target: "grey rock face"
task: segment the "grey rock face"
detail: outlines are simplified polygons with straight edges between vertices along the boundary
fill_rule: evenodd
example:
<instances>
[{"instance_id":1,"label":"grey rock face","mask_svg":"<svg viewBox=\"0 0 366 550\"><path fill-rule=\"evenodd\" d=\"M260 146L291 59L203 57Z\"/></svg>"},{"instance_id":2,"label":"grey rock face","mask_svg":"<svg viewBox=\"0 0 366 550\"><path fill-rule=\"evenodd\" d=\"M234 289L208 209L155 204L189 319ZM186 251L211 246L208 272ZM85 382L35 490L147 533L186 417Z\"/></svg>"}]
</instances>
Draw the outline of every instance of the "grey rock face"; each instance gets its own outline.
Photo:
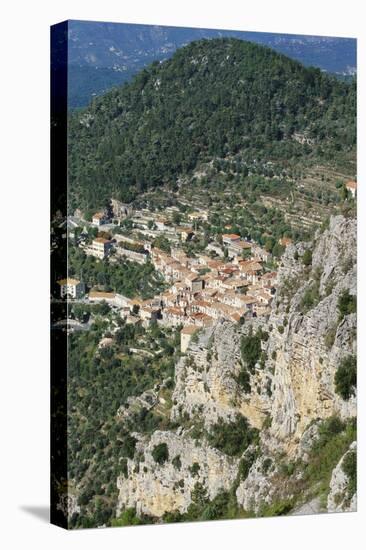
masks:
<instances>
[{"instance_id":1,"label":"grey rock face","mask_svg":"<svg viewBox=\"0 0 366 550\"><path fill-rule=\"evenodd\" d=\"M249 327L242 327L226 321L222 321L207 329L201 334L197 343L191 344L188 354L177 363L175 375L176 384L173 396L172 420L179 420L184 413L191 418L198 417L203 420L206 427L210 427L220 418L231 421L239 412L249 417L254 426L260 428L266 411L266 403L255 393L245 394L237 383L236 378L241 368L240 343L242 335L249 331ZM261 323L253 323L255 327Z\"/></svg>"},{"instance_id":2,"label":"grey rock face","mask_svg":"<svg viewBox=\"0 0 366 550\"><path fill-rule=\"evenodd\" d=\"M227 490L232 486L237 474L238 460L230 458L215 449L211 448L204 442L200 443L184 434L179 435L170 431L157 431L149 438L143 438L137 434L133 434L140 438L137 447L137 455L143 455L143 460L128 460L128 478L122 476L118 478L119 497L118 510L136 506L137 512L161 517L166 511L176 510L182 513L186 512L191 500L191 494L198 482L206 488L208 497L212 500L220 490ZM152 453L155 447L163 442L167 445L169 456L168 460L161 465L154 460Z\"/></svg>"},{"instance_id":3,"label":"grey rock face","mask_svg":"<svg viewBox=\"0 0 366 550\"><path fill-rule=\"evenodd\" d=\"M302 435L296 450L295 459L298 459L306 461L308 457L308 454L316 440L318 440L319 436L319 421L315 421L306 429Z\"/></svg>"},{"instance_id":4,"label":"grey rock face","mask_svg":"<svg viewBox=\"0 0 366 550\"><path fill-rule=\"evenodd\" d=\"M64 493L60 495L59 502L57 505L57 509L61 510L66 518L70 519L74 513L80 513L80 507L77 502L77 496L71 493Z\"/></svg>"},{"instance_id":5,"label":"grey rock face","mask_svg":"<svg viewBox=\"0 0 366 550\"><path fill-rule=\"evenodd\" d=\"M318 514L323 512L321 505L320 499L321 498L317 497L311 500L311 501L304 504L295 509L295 510L290 514L295 516L298 515L309 515Z\"/></svg>"},{"instance_id":6,"label":"grey rock face","mask_svg":"<svg viewBox=\"0 0 366 550\"><path fill-rule=\"evenodd\" d=\"M264 455L258 458L252 466L247 477L244 482L240 483L236 491L237 502L247 511L251 511L257 514L260 510L263 504L270 504L275 492L275 487L272 480L276 473L276 468L273 460L268 470L265 466L265 461L269 459L269 457Z\"/></svg>"},{"instance_id":7,"label":"grey rock face","mask_svg":"<svg viewBox=\"0 0 366 550\"><path fill-rule=\"evenodd\" d=\"M293 247L289 247L283 258L283 266L279 271L279 285L278 294L269 323L275 327L269 340L268 351L269 357L275 351L277 356L273 381L272 424L272 434L281 439L300 438L304 430L311 420L337 414L345 418L356 414L355 397L345 403L334 391L334 376L343 356L356 353L356 314L351 314L339 323L338 299L342 291L347 290L354 295L356 291L356 222L339 216L331 219L330 228L316 238L312 256L312 267L306 268L298 259L294 268ZM307 288L314 285L318 286L318 300L307 312L302 305ZM292 270L296 273L297 286L292 297L287 301L285 290ZM334 330L334 342L329 344L329 333ZM278 329L286 320L286 324L281 335Z\"/></svg>"},{"instance_id":8,"label":"grey rock face","mask_svg":"<svg viewBox=\"0 0 366 550\"><path fill-rule=\"evenodd\" d=\"M347 455L351 452L356 452L358 443L354 442L350 445L349 449L343 456L333 471L330 483L330 490L327 502L327 512L334 512L357 511L357 494L348 495L349 478L343 470L342 466Z\"/></svg>"}]
</instances>

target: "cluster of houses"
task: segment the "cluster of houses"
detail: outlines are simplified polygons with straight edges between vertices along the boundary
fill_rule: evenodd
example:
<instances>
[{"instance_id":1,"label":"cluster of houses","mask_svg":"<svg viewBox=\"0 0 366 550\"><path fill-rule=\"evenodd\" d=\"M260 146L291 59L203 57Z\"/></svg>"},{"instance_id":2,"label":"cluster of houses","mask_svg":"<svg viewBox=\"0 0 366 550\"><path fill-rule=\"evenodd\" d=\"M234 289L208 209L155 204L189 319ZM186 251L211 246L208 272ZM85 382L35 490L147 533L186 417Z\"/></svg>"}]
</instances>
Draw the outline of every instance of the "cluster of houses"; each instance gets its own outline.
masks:
<instances>
[{"instance_id":1,"label":"cluster of houses","mask_svg":"<svg viewBox=\"0 0 366 550\"><path fill-rule=\"evenodd\" d=\"M235 234L223 234L222 243L227 248L229 258L225 261L221 258L215 259L203 253L190 258L181 247L172 248L170 254L158 248L152 248L150 243L143 243L124 236L117 236L113 243L117 254L125 256L130 253L130 260L144 262L150 260L169 286L167 290L147 300L131 299L116 293L91 290L87 296L90 303L105 302L117 309L127 323L142 323L145 327L154 322L170 327L182 326L181 345L183 352L194 333L202 327L210 326L221 318L237 323L242 319L258 316L269 315L276 286L276 272L266 272L262 264L268 260L268 253L255 243L245 241ZM85 285L76 279L59 280L61 297L82 298L85 294ZM102 259L108 254L112 243L106 239L97 236L90 247L91 253ZM243 258L243 250L247 251Z\"/></svg>"},{"instance_id":2,"label":"cluster of houses","mask_svg":"<svg viewBox=\"0 0 366 550\"><path fill-rule=\"evenodd\" d=\"M170 255L156 248L152 249L151 258L155 267L170 285L169 289L153 299L140 304L141 309L157 314L161 323L170 326L196 326L200 327L209 325L221 318L236 322L242 318L269 314L271 304L275 290L276 272L265 273L262 265L266 260L266 251L258 250L255 244L250 256L245 260L239 255L235 255L231 261L225 262L220 259L214 259L202 253L193 258L189 257L180 249L173 249ZM222 238L233 238L233 234Z\"/></svg>"},{"instance_id":3,"label":"cluster of houses","mask_svg":"<svg viewBox=\"0 0 366 550\"><path fill-rule=\"evenodd\" d=\"M122 221L128 217L133 225L135 231L147 239L152 239L162 234L174 245L192 240L195 236L194 225L201 221L208 221L208 211L197 211L187 215L188 222L186 227L172 223L173 214L179 212L178 207L169 207L164 211L164 215L144 209L133 211L132 207L115 199L111 199L109 208L93 214L91 224L101 230L107 231L112 227L120 225ZM142 264L147 262L150 250L148 241L140 241L119 235L114 235L113 239L107 239L101 236L96 237L91 244L86 244L86 234L82 233L83 240L80 244L86 254L102 260L110 256L113 250L116 257L122 257ZM79 218L83 215L78 209L74 215Z\"/></svg>"},{"instance_id":4,"label":"cluster of houses","mask_svg":"<svg viewBox=\"0 0 366 550\"><path fill-rule=\"evenodd\" d=\"M223 234L219 242L210 242L204 252L191 257L186 254L181 244L193 238L195 234L195 223L207 220L208 212L200 211L188 214L188 228L172 223L172 212L165 212L163 216L146 211L132 212L129 206L112 199L110 212L96 212L92 219L93 225L99 227L128 216L141 236L155 237L157 231L164 231L164 235L171 235L171 253L151 246L151 240L136 240L130 236L115 234L110 240L101 234L92 240L91 244L83 245L84 252L101 260L110 257L110 261L117 262L122 258L143 264L150 260L169 286L167 290L147 300L132 300L116 293L91 290L86 298L92 303L104 301L118 310L127 323L142 323L145 327L154 322L170 327L181 327L181 347L184 352L194 333L202 327L211 325L221 318L234 322L255 316L269 315L276 286L276 272L266 272L263 265L270 259L270 254L256 243L242 239L240 235L229 233ZM82 298L85 294L85 285L75 279L60 281L61 297ZM283 242L284 247L290 244L290 240Z\"/></svg>"},{"instance_id":5,"label":"cluster of houses","mask_svg":"<svg viewBox=\"0 0 366 550\"><path fill-rule=\"evenodd\" d=\"M61 298L86 299L91 303L105 302L117 310L127 323L142 323L145 327L154 322L170 327L181 327L181 351L185 352L193 335L201 328L211 325L221 318L234 322L252 317L269 315L273 298L276 291L276 272L268 272L263 265L270 260L270 254L256 243L248 241L233 233L224 233L219 241L211 241L203 252L193 257L187 256L181 244L196 238L198 224L208 220L208 210L198 210L185 216L185 226L173 222L174 215L180 211L174 206L166 208L163 214L145 209L134 211L130 205L111 198L109 207L92 215L92 225L101 229L109 229L109 224L118 225L128 217L140 240L132 238L133 234L124 235L116 234L108 240L106 232L100 234L87 244L87 231L79 244L86 254L102 260L108 257L110 262L119 262L121 258L144 264L150 260L168 285L168 289L148 300L130 299L119 294L92 289L86 297L86 285L77 279L69 278L58 281ZM171 253L151 246L151 241L162 233L171 243ZM349 181L344 185L353 198L357 195L357 182ZM286 236L278 240L281 246L286 247L292 244L292 240ZM232 226L224 226L229 231ZM76 219L81 216L75 213Z\"/></svg>"}]
</instances>

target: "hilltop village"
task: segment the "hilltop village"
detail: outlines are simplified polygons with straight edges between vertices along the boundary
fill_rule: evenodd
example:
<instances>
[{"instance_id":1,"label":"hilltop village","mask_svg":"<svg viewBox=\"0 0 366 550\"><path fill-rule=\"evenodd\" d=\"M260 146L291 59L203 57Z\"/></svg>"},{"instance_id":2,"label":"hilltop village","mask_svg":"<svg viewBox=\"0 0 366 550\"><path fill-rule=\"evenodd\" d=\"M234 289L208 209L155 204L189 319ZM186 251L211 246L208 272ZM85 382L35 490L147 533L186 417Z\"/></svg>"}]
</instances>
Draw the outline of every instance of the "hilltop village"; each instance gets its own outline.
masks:
<instances>
[{"instance_id":1,"label":"hilltop village","mask_svg":"<svg viewBox=\"0 0 366 550\"><path fill-rule=\"evenodd\" d=\"M52 484L55 511L60 512L60 522L70 529L336 512L356 509L357 465L357 282L356 79L338 79L253 43L229 37L191 42L161 63L153 63L123 85L93 99L87 108L67 113L67 172L53 170L67 185L66 194L54 193L51 244L53 439L56 463ZM63 435L68 435L61 451L68 458L61 471L57 459ZM64 128L52 124L55 148Z\"/></svg>"},{"instance_id":2,"label":"hilltop village","mask_svg":"<svg viewBox=\"0 0 366 550\"><path fill-rule=\"evenodd\" d=\"M177 209L173 207L165 209L164 214L152 212L147 209L133 210L130 206L112 198L109 208L93 214L90 222L86 222L78 210L68 220L69 235L74 236L75 227L84 227L77 237L77 245L88 256L94 256L99 261L107 261L118 265L121 260L127 260L141 264L151 263L164 281L165 290L146 300L129 298L115 292L107 292L97 287L88 289L81 279L71 278L59 280L60 296L93 303L104 302L116 309L127 323L148 325L155 322L167 327L182 327L182 352L188 346L190 338L199 328L210 326L219 318L241 323L246 318L269 315L271 303L276 290L276 272L270 269L271 254L254 242L245 240L238 235L230 232L230 228L215 241L211 241L203 252L190 256L184 251L184 245L197 239L200 231L199 222L208 220L208 211L198 210L185 215L184 226L181 219L177 224ZM159 238L169 245L169 252L153 245ZM89 228L97 228L97 234L93 239L87 238ZM290 239L282 238L280 244L285 247L291 243Z\"/></svg>"}]
</instances>

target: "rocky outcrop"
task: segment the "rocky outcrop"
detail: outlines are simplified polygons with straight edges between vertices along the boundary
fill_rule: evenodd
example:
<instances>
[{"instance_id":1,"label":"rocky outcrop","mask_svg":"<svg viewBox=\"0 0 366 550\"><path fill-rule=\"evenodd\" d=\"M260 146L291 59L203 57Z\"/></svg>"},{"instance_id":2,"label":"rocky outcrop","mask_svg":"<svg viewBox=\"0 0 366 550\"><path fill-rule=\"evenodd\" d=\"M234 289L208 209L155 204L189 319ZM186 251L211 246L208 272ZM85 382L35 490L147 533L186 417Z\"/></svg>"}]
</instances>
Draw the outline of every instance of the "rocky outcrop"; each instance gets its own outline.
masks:
<instances>
[{"instance_id":1,"label":"rocky outcrop","mask_svg":"<svg viewBox=\"0 0 366 550\"><path fill-rule=\"evenodd\" d=\"M167 511L177 510L182 513L186 512L191 500L191 495L196 483L200 483L206 488L209 498L213 499L220 490L228 490L232 485L237 475L238 465L238 460L230 458L215 449L209 447L207 443L194 440L186 434L182 433L156 431L151 437L144 437L139 434L132 434L139 439L136 448L137 459L127 461L127 477L119 476L117 483L119 489L118 510L131 507L136 507L137 513L160 517ZM152 454L155 447L163 442L167 445L169 457L163 464L157 463Z\"/></svg>"},{"instance_id":2,"label":"rocky outcrop","mask_svg":"<svg viewBox=\"0 0 366 550\"><path fill-rule=\"evenodd\" d=\"M356 294L356 221L337 217L331 220L329 229L317 237L313 251L312 266L304 266L300 258L309 245L290 246L283 258L279 273L278 296L275 301L270 319L263 321L255 320L242 326L223 321L201 333L197 342L191 344L186 357L182 358L176 366L176 385L173 397L172 419L178 420L184 413L191 418L197 415L203 417L207 426L217 421L218 417L229 419L239 412L245 415L255 427L260 428L268 412L272 418L271 435L286 444L288 448L295 447L309 423L317 418L325 418L334 414L346 418L356 414L356 397L346 402L335 393L334 376L342 358L356 352L356 314L349 315L339 324L338 298L345 288L352 294ZM269 332L269 340L261 345L268 358L263 368L257 368L251 380L252 390L250 394L244 394L235 380L241 366L240 347L241 338L252 327L254 331L261 325ZM317 285L318 299L307 312L302 305L307 291L313 285ZM329 347L329 334L334 331L334 341ZM296 287L288 292L289 283Z\"/></svg>"},{"instance_id":3,"label":"rocky outcrop","mask_svg":"<svg viewBox=\"0 0 366 550\"><path fill-rule=\"evenodd\" d=\"M158 396L159 386L155 386L155 387L144 392L139 396L127 398L126 403L119 408L117 412L117 418L126 420L143 409L150 410L158 403Z\"/></svg>"},{"instance_id":4,"label":"rocky outcrop","mask_svg":"<svg viewBox=\"0 0 366 550\"><path fill-rule=\"evenodd\" d=\"M67 493L60 493L59 501L57 505L57 509L62 511L65 517L69 519L74 515L72 514L80 513L80 507L77 502L77 496L71 492Z\"/></svg>"},{"instance_id":5,"label":"rocky outcrop","mask_svg":"<svg viewBox=\"0 0 366 550\"><path fill-rule=\"evenodd\" d=\"M356 452L357 446L356 442L353 442L350 446L349 450L345 453L333 471L330 483L330 490L327 502L327 512L334 512L357 511L357 498L356 494L349 494L349 479L343 468L344 462L347 456L351 453Z\"/></svg>"},{"instance_id":6,"label":"rocky outcrop","mask_svg":"<svg viewBox=\"0 0 366 550\"><path fill-rule=\"evenodd\" d=\"M276 360L273 366L275 373L273 377L272 434L280 439L292 443L300 438L309 422L317 418L325 418L335 413L344 418L356 415L356 398L352 398L346 403L335 393L334 376L342 358L347 355L356 353L356 314L349 315L339 323L338 299L342 291L346 289L352 294L356 295L356 222L339 217L331 218L330 228L316 238L312 254L312 266L304 267L299 260L294 260L296 249L293 245L285 254L282 267L279 271L279 284L278 295L269 322L273 327L268 347L268 355L276 354ZM296 278L299 283L295 293L290 299L286 299L285 289L294 261L297 265ZM302 307L308 288L315 286L319 297L314 305L307 311ZM329 342L331 332L334 331L334 342Z\"/></svg>"},{"instance_id":7,"label":"rocky outcrop","mask_svg":"<svg viewBox=\"0 0 366 550\"><path fill-rule=\"evenodd\" d=\"M258 514L263 504L270 504L274 495L276 490L275 485L272 481L276 474L277 470L276 465L273 459L265 455L263 455L258 458L250 469L247 478L238 487L236 491L237 502L246 510Z\"/></svg>"},{"instance_id":8,"label":"rocky outcrop","mask_svg":"<svg viewBox=\"0 0 366 550\"><path fill-rule=\"evenodd\" d=\"M221 321L214 326L203 331L200 335L197 343L192 343L187 356L182 358L176 366L175 375L176 383L173 397L172 420L179 421L184 414L190 418L198 417L204 421L206 427L212 426L220 417L226 420L233 419L239 412L248 418L254 427L261 428L268 406L258 393L245 394L235 380L241 368L240 345L241 337L250 329L229 322ZM260 384L260 374L258 374L258 384Z\"/></svg>"},{"instance_id":9,"label":"rocky outcrop","mask_svg":"<svg viewBox=\"0 0 366 550\"><path fill-rule=\"evenodd\" d=\"M290 514L295 516L298 515L310 515L322 513L324 512L321 505L321 500L319 497L315 497L315 498L296 508L296 509Z\"/></svg>"}]
</instances>

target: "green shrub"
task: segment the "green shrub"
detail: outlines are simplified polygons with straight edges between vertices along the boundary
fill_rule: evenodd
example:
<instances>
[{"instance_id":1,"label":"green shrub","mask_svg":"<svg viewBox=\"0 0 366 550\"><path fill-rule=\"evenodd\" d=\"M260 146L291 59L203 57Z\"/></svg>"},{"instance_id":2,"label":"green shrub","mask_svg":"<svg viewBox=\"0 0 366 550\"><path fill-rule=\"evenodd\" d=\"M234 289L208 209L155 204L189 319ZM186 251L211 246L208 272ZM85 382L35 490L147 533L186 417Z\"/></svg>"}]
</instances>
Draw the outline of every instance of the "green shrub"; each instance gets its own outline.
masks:
<instances>
[{"instance_id":1,"label":"green shrub","mask_svg":"<svg viewBox=\"0 0 366 550\"><path fill-rule=\"evenodd\" d=\"M178 455L174 457L172 461L172 465L178 470L180 470L182 465L180 457L180 455Z\"/></svg>"},{"instance_id":2,"label":"green shrub","mask_svg":"<svg viewBox=\"0 0 366 550\"><path fill-rule=\"evenodd\" d=\"M342 264L342 270L344 274L348 273L352 268L354 264L352 257L348 257Z\"/></svg>"},{"instance_id":3,"label":"green shrub","mask_svg":"<svg viewBox=\"0 0 366 550\"><path fill-rule=\"evenodd\" d=\"M302 257L303 264L306 266L310 266L312 263L312 251L308 249L308 250L305 251Z\"/></svg>"},{"instance_id":4,"label":"green shrub","mask_svg":"<svg viewBox=\"0 0 366 550\"><path fill-rule=\"evenodd\" d=\"M325 296L329 296L332 292L335 286L335 282L333 281L328 281L328 283L326 284L324 292Z\"/></svg>"},{"instance_id":5,"label":"green shrub","mask_svg":"<svg viewBox=\"0 0 366 550\"><path fill-rule=\"evenodd\" d=\"M283 254L285 251L285 247L282 246L278 243L276 243L273 248L272 253L273 257L276 258L280 258Z\"/></svg>"},{"instance_id":6,"label":"green shrub","mask_svg":"<svg viewBox=\"0 0 366 550\"><path fill-rule=\"evenodd\" d=\"M301 303L301 308L304 313L305 313L311 309L319 303L320 298L318 285L314 282L311 286L307 288L302 298Z\"/></svg>"},{"instance_id":7,"label":"green shrub","mask_svg":"<svg viewBox=\"0 0 366 550\"><path fill-rule=\"evenodd\" d=\"M89 486L84 489L84 491L79 495L78 500L78 504L82 506L83 506L87 505L90 500L92 499L95 494L95 493L94 489L90 486Z\"/></svg>"},{"instance_id":8,"label":"green shrub","mask_svg":"<svg viewBox=\"0 0 366 550\"><path fill-rule=\"evenodd\" d=\"M200 467L199 463L195 462L189 468L190 473L194 476L197 476L200 469Z\"/></svg>"},{"instance_id":9,"label":"green shrub","mask_svg":"<svg viewBox=\"0 0 366 550\"><path fill-rule=\"evenodd\" d=\"M347 453L344 458L342 462L342 469L348 478L347 493L347 497L349 501L355 493L357 489L357 454L355 450L352 450Z\"/></svg>"},{"instance_id":10,"label":"green shrub","mask_svg":"<svg viewBox=\"0 0 366 550\"><path fill-rule=\"evenodd\" d=\"M263 461L262 465L262 469L263 473L267 474L269 470L272 465L272 460L271 458L267 458Z\"/></svg>"},{"instance_id":11,"label":"green shrub","mask_svg":"<svg viewBox=\"0 0 366 550\"><path fill-rule=\"evenodd\" d=\"M250 444L257 441L258 437L258 430L250 427L246 418L241 415L237 415L236 420L226 423L225 423L221 417L218 422L212 426L211 430L207 435L207 439L212 446L230 456L237 456L243 453Z\"/></svg>"},{"instance_id":12,"label":"green shrub","mask_svg":"<svg viewBox=\"0 0 366 550\"><path fill-rule=\"evenodd\" d=\"M259 365L262 370L265 366L266 362L268 358L268 354L267 356L266 352L262 351L260 357Z\"/></svg>"},{"instance_id":13,"label":"green shrub","mask_svg":"<svg viewBox=\"0 0 366 550\"><path fill-rule=\"evenodd\" d=\"M326 217L322 223L321 228L321 232L323 232L328 229L329 229L330 223L330 217ZM337 184L336 185L337 187Z\"/></svg>"},{"instance_id":14,"label":"green shrub","mask_svg":"<svg viewBox=\"0 0 366 550\"><path fill-rule=\"evenodd\" d=\"M169 512L165 512L162 518L164 523L178 523L184 521L185 517L185 516L180 513L179 511L175 510L176 511Z\"/></svg>"},{"instance_id":15,"label":"green shrub","mask_svg":"<svg viewBox=\"0 0 366 550\"><path fill-rule=\"evenodd\" d=\"M245 367L242 367L236 379L237 382L239 386L243 389L244 393L250 393L251 391L250 377L250 373L248 371Z\"/></svg>"},{"instance_id":16,"label":"green shrub","mask_svg":"<svg viewBox=\"0 0 366 550\"><path fill-rule=\"evenodd\" d=\"M190 431L190 436L192 439L199 440L202 438L203 430L203 422L197 420L193 426Z\"/></svg>"},{"instance_id":17,"label":"green shrub","mask_svg":"<svg viewBox=\"0 0 366 550\"><path fill-rule=\"evenodd\" d=\"M322 421L319 425L318 432L319 436L314 442L309 454L309 459L304 471L303 480L305 486L315 494L320 496L326 499L329 492L329 486L332 473L341 458L347 451L350 445L356 438L356 420L352 419L346 422L342 422L338 417L334 416Z\"/></svg>"},{"instance_id":18,"label":"green shrub","mask_svg":"<svg viewBox=\"0 0 366 550\"><path fill-rule=\"evenodd\" d=\"M259 359L261 354L261 332L259 331L255 334L250 330L249 334L242 337L241 342L241 355L243 360L246 364L251 373L252 371L253 373L255 365Z\"/></svg>"},{"instance_id":19,"label":"green shrub","mask_svg":"<svg viewBox=\"0 0 366 550\"><path fill-rule=\"evenodd\" d=\"M122 512L122 513L118 518L114 519L111 520L111 525L114 527L133 525L139 525L143 523L140 518L136 515L136 510L133 508L129 508Z\"/></svg>"},{"instance_id":20,"label":"green shrub","mask_svg":"<svg viewBox=\"0 0 366 550\"><path fill-rule=\"evenodd\" d=\"M323 421L319 428L319 439L315 443L316 446L323 446L330 440L335 436L341 433L345 429L345 425L338 416L332 416L327 419Z\"/></svg>"},{"instance_id":21,"label":"green shrub","mask_svg":"<svg viewBox=\"0 0 366 550\"><path fill-rule=\"evenodd\" d=\"M122 476L123 474L126 479L128 476L128 471L127 462L127 458L126 460L125 458L121 460L120 465Z\"/></svg>"},{"instance_id":22,"label":"green shrub","mask_svg":"<svg viewBox=\"0 0 366 550\"><path fill-rule=\"evenodd\" d=\"M285 463L281 464L280 470L282 474L282 475L290 477L294 472L296 467L295 463L291 462L287 463Z\"/></svg>"},{"instance_id":23,"label":"green shrub","mask_svg":"<svg viewBox=\"0 0 366 550\"><path fill-rule=\"evenodd\" d=\"M357 383L357 361L355 356L350 355L342 359L341 363L336 372L334 380L335 384L335 390L337 394L341 396L344 400L348 400L352 395L355 395L355 390Z\"/></svg>"},{"instance_id":24,"label":"green shrub","mask_svg":"<svg viewBox=\"0 0 366 550\"><path fill-rule=\"evenodd\" d=\"M135 438L129 434L126 434L124 438L122 443L121 450L122 455L126 457L131 459L134 457L136 442L137 442L136 438Z\"/></svg>"},{"instance_id":25,"label":"green shrub","mask_svg":"<svg viewBox=\"0 0 366 550\"><path fill-rule=\"evenodd\" d=\"M339 319L341 320L347 315L352 313L356 313L357 305L356 296L351 295L346 289L339 297L337 305L339 312Z\"/></svg>"},{"instance_id":26,"label":"green shrub","mask_svg":"<svg viewBox=\"0 0 366 550\"><path fill-rule=\"evenodd\" d=\"M268 517L277 516L281 516L289 514L289 513L293 508L293 502L289 500L284 500L286 501L282 501L276 502L267 507L265 507L262 511L260 515Z\"/></svg>"},{"instance_id":27,"label":"green shrub","mask_svg":"<svg viewBox=\"0 0 366 550\"><path fill-rule=\"evenodd\" d=\"M248 476L251 467L255 461L258 456L258 450L254 450L250 452L248 451L246 452L244 457L242 457L239 463L238 474L239 481L244 481Z\"/></svg>"},{"instance_id":28,"label":"green shrub","mask_svg":"<svg viewBox=\"0 0 366 550\"><path fill-rule=\"evenodd\" d=\"M220 491L212 501L207 504L201 514L201 518L204 520L213 520L225 517L227 513L231 498L230 492L225 491Z\"/></svg>"},{"instance_id":29,"label":"green shrub","mask_svg":"<svg viewBox=\"0 0 366 550\"><path fill-rule=\"evenodd\" d=\"M337 330L337 325L336 325L332 327L326 332L326 333L324 337L324 343L327 349L330 350L334 344L335 339Z\"/></svg>"},{"instance_id":30,"label":"green shrub","mask_svg":"<svg viewBox=\"0 0 366 550\"><path fill-rule=\"evenodd\" d=\"M221 519L229 519L239 517L248 517L248 514L239 509L235 493L235 487L228 491L221 490L213 499L212 501L209 501L206 488L201 483L196 483L194 489L191 494L192 502L188 509L187 513L183 515L184 521L210 520Z\"/></svg>"},{"instance_id":31,"label":"green shrub","mask_svg":"<svg viewBox=\"0 0 366 550\"><path fill-rule=\"evenodd\" d=\"M166 462L169 458L169 454L168 447L166 443L161 443L157 445L156 445L152 451L152 456L154 459L158 464L162 464Z\"/></svg>"},{"instance_id":32,"label":"green shrub","mask_svg":"<svg viewBox=\"0 0 366 550\"><path fill-rule=\"evenodd\" d=\"M208 496L206 487L201 483L197 482L196 482L194 486L193 490L191 493L191 499L192 503L197 505L200 506L204 505L208 503Z\"/></svg>"}]
</instances>

